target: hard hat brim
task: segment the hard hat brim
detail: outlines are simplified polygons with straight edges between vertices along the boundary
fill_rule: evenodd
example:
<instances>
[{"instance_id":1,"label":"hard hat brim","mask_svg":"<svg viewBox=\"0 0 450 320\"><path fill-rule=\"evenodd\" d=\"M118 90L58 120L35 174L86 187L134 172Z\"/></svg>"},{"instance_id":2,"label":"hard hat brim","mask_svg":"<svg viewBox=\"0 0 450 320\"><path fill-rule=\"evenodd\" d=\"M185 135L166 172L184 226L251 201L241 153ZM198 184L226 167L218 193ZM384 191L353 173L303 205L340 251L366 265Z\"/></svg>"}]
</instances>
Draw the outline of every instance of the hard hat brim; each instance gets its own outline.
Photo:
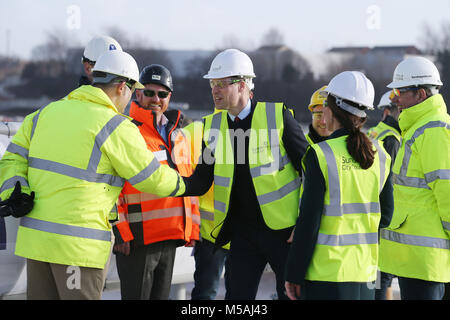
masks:
<instances>
[{"instance_id":1,"label":"hard hat brim","mask_svg":"<svg viewBox=\"0 0 450 320\"><path fill-rule=\"evenodd\" d=\"M137 81L135 84L135 89L145 89L145 86L139 82Z\"/></svg>"}]
</instances>

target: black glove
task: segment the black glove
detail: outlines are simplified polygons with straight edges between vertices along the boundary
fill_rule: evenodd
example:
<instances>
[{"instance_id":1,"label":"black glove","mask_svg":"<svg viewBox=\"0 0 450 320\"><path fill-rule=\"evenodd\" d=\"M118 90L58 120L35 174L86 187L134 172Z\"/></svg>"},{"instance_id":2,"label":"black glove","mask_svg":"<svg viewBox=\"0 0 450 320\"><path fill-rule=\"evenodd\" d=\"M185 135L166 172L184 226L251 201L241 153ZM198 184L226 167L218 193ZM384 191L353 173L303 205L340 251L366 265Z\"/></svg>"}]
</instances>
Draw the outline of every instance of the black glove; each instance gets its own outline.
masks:
<instances>
[{"instance_id":1,"label":"black glove","mask_svg":"<svg viewBox=\"0 0 450 320\"><path fill-rule=\"evenodd\" d=\"M9 199L0 202L0 216L5 217L11 215L14 217L19 218L24 216L29 213L32 209L34 204L34 199L35 195L33 191L30 195L21 192L21 185L19 181L17 181L14 190L11 195Z\"/></svg>"}]
</instances>

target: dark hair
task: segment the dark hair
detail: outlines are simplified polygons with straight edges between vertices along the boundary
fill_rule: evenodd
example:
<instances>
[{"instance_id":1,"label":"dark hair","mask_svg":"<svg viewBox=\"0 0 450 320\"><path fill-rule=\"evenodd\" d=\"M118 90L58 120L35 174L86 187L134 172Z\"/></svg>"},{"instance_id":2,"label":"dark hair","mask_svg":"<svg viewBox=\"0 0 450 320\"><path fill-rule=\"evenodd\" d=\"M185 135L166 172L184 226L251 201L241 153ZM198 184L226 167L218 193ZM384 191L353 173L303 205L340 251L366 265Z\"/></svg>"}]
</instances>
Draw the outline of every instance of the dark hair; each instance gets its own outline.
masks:
<instances>
[{"instance_id":1,"label":"dark hair","mask_svg":"<svg viewBox=\"0 0 450 320\"><path fill-rule=\"evenodd\" d=\"M348 130L349 134L346 140L347 145L347 149L350 154L360 165L362 169L367 169L371 167L374 161L376 151L374 151L372 143L366 134L360 130L368 118L361 118L350 113L340 108L336 104L336 98L328 94L327 103L334 116L344 128ZM356 108L360 109L362 108L348 100L345 100L346 103Z\"/></svg>"}]
</instances>

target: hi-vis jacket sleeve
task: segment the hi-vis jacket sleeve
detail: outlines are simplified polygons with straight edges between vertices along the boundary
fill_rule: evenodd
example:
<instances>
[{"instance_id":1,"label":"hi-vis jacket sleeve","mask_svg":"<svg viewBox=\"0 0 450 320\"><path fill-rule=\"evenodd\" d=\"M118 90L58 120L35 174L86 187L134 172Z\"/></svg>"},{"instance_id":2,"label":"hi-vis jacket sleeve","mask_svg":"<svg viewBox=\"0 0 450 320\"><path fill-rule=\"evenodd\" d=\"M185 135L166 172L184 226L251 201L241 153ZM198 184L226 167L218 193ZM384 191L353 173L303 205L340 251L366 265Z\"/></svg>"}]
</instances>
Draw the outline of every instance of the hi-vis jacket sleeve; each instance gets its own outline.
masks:
<instances>
[{"instance_id":1,"label":"hi-vis jacket sleeve","mask_svg":"<svg viewBox=\"0 0 450 320\"><path fill-rule=\"evenodd\" d=\"M16 182L20 181L23 194L24 193L30 194L31 192L28 182L28 157L30 142L31 131L33 125L32 121L37 112L35 112L27 116L16 134L15 134L7 148L5 153L0 163L0 198L4 200L8 199L14 189Z\"/></svg>"},{"instance_id":2,"label":"hi-vis jacket sleeve","mask_svg":"<svg viewBox=\"0 0 450 320\"><path fill-rule=\"evenodd\" d=\"M181 195L185 190L185 186L178 172L165 165L161 165L150 150L147 149L147 145L138 128L131 121L123 121L116 130L114 130L101 148L103 155L107 156L118 175L124 178L134 187L140 191L154 194L163 197Z\"/></svg>"}]
</instances>

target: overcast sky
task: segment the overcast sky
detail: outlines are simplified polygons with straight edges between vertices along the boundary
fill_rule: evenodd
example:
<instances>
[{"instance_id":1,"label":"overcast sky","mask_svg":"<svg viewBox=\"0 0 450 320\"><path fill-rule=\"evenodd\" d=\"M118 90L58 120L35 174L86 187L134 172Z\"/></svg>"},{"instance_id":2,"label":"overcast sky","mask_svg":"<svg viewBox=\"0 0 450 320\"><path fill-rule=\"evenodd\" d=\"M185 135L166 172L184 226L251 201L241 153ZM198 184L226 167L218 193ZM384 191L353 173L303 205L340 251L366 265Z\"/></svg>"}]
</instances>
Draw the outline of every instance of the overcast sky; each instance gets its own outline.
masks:
<instances>
[{"instance_id":1,"label":"overcast sky","mask_svg":"<svg viewBox=\"0 0 450 320\"><path fill-rule=\"evenodd\" d=\"M230 39L241 44L241 48L250 50L258 47L264 34L271 28L275 28L283 35L285 44L301 52L309 53L322 52L334 46L420 45L421 30L426 23L436 29L444 22L450 20L450 0L345 0L337 1L329 0L311 1L295 0L160 0L137 0L133 1L117 0L1 0L0 13L0 54L8 53L29 58L33 47L46 41L46 32L60 30L66 33L75 45L84 46L91 37L98 34L105 34L109 27L116 26L132 38L145 40L150 46L167 49L215 49L230 43Z\"/></svg>"}]
</instances>

